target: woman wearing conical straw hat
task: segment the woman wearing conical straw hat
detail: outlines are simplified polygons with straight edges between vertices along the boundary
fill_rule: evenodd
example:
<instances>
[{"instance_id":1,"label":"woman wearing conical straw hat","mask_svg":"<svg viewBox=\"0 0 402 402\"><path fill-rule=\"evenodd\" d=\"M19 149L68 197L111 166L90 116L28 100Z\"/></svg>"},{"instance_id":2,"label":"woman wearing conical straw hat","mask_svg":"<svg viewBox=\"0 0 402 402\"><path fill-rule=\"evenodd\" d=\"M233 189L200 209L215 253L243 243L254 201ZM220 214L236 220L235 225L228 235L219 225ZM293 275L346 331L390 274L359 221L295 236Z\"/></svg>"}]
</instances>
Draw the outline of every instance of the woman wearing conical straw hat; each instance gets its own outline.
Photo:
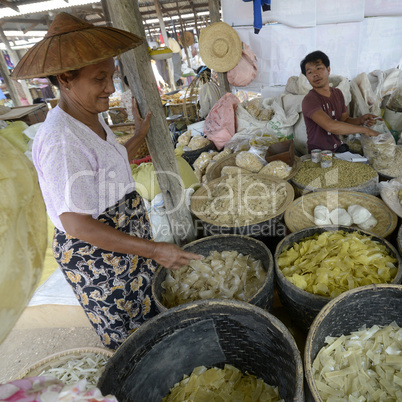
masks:
<instances>
[{"instance_id":1,"label":"woman wearing conical straw hat","mask_svg":"<svg viewBox=\"0 0 402 402\"><path fill-rule=\"evenodd\" d=\"M136 135L124 146L120 145L99 114L109 109L109 97L113 92L114 57L143 43L142 39L131 33L110 27L98 27L65 13L60 13L55 18L46 36L26 53L13 72L13 78L48 77L60 87L60 100L58 106L51 110L35 136L33 147L33 161L38 173L39 181L49 217L55 226L53 245L54 256L90 321L106 347L114 350L137 328L146 320L158 313L151 292L151 282L158 263L171 270L188 264L190 260L200 258L197 254L186 252L174 244L153 242L151 227L141 197L136 191L129 164L130 157L135 153L147 134L150 124L151 112L142 120L135 101L133 111L135 119Z\"/></svg>"}]
</instances>

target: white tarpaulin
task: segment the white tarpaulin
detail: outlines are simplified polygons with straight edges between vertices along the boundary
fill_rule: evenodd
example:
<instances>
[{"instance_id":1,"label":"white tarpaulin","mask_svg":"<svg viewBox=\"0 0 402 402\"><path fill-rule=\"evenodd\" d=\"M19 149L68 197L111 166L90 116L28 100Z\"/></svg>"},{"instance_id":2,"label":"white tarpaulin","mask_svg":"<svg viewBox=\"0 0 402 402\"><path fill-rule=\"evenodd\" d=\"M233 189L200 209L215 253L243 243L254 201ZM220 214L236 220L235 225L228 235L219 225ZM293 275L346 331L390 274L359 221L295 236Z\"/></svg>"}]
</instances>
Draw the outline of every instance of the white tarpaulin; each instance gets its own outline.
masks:
<instances>
[{"instance_id":1,"label":"white tarpaulin","mask_svg":"<svg viewBox=\"0 0 402 402\"><path fill-rule=\"evenodd\" d=\"M265 86L285 85L289 77L300 75L300 61L310 52L321 49L329 56L331 64L331 73L352 79L362 72L369 73L375 70L386 70L396 67L402 63L402 1L369 0L341 1L342 4L327 0L322 1L288 0L272 0L271 11L262 12L263 23L270 21L282 21L278 23L264 25L258 34L254 34L253 21L253 3L240 0L222 0L222 8L223 20L235 28L243 42L248 44L256 55L259 71L255 80L245 89L261 92ZM377 9L377 16L370 18L363 18L373 14Z\"/></svg>"}]
</instances>

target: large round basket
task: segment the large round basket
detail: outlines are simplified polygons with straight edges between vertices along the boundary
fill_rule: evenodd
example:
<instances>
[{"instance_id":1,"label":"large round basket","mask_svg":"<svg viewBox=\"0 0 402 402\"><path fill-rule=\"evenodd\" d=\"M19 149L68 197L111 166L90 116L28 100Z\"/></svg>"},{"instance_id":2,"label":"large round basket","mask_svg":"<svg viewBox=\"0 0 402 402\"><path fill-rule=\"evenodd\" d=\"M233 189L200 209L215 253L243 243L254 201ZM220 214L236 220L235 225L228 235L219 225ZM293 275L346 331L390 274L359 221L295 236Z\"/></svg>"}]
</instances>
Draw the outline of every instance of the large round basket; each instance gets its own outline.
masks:
<instances>
[{"instance_id":1,"label":"large round basket","mask_svg":"<svg viewBox=\"0 0 402 402\"><path fill-rule=\"evenodd\" d=\"M98 383L98 387L104 395L113 394L119 401L158 402L169 393L170 388L183 379L183 375L190 375L194 368L201 366L223 368L224 364L231 364L243 372L251 374L263 379L269 385L278 386L281 397L287 401L304 401L303 380L303 370L300 353L293 338L286 327L276 317L262 309L247 303L230 300L204 300L182 305L168 310L150 319L137 330L122 344L108 363L105 370Z\"/></svg>"},{"instance_id":2,"label":"large round basket","mask_svg":"<svg viewBox=\"0 0 402 402\"><path fill-rule=\"evenodd\" d=\"M277 246L274 256L275 282L279 298L282 304L286 309L295 325L305 332L307 332L311 324L318 313L332 298L314 294L303 290L296 286L286 279L278 265L278 260L279 256L283 251L304 239L317 233L322 233L328 231L336 231L341 230L347 232L357 232L371 237L372 240L380 243L386 246L387 252L398 260L397 264L398 270L396 275L391 283L400 284L402 277L402 259L393 245L386 240L369 232L346 226L334 226L314 227L304 229L287 235Z\"/></svg>"},{"instance_id":3,"label":"large round basket","mask_svg":"<svg viewBox=\"0 0 402 402\"><path fill-rule=\"evenodd\" d=\"M272 233L272 228L282 219L283 214L294 198L294 190L290 183L281 179L272 176L251 174L251 176L267 188L276 190L284 187L286 190L286 197L275 213L270 215L260 216L249 220L246 225L228 224L219 224L207 216L202 211L202 205L211 197L210 195L214 188L219 185L224 178L219 178L206 183L195 192L191 198L191 202L190 207L193 214L201 221L204 228L209 234L238 234L256 237L268 233ZM237 194L234 196L243 196L248 189L244 189L241 194ZM266 196L262 192L261 197Z\"/></svg>"},{"instance_id":4,"label":"large round basket","mask_svg":"<svg viewBox=\"0 0 402 402\"><path fill-rule=\"evenodd\" d=\"M345 292L331 301L319 312L310 329L307 338L304 355L305 375L308 387L306 389L306 400L323 401L320 396L313 374L312 365L318 353L325 344L325 339L327 336L334 337L339 337L342 335L348 335L352 332L357 331L364 325L370 329L373 325L384 326L389 325L394 321L400 326L402 326L402 286L393 284L384 284L382 285L370 285L350 290Z\"/></svg>"},{"instance_id":5,"label":"large round basket","mask_svg":"<svg viewBox=\"0 0 402 402\"><path fill-rule=\"evenodd\" d=\"M263 284L253 295L247 302L268 310L272 308L274 292L274 277L273 258L269 249L260 241L250 237L238 235L217 235L200 239L187 244L183 248L184 250L196 253L207 257L211 251L216 251L220 252L227 251L236 251L244 255L248 255L261 261L266 272L266 277ZM162 312L168 309L163 303L163 294L164 290L161 286L166 277L167 271L164 267L159 267L154 277L152 285L152 293L158 308Z\"/></svg>"},{"instance_id":6,"label":"large round basket","mask_svg":"<svg viewBox=\"0 0 402 402\"><path fill-rule=\"evenodd\" d=\"M22 378L39 376L42 372L53 368L61 366L69 361L87 356L87 355L98 354L105 356L109 358L113 356L114 352L106 349L94 347L88 347L86 348L78 348L70 349L50 355L40 360L34 364L26 368L20 373L16 379L22 379Z\"/></svg>"},{"instance_id":7,"label":"large round basket","mask_svg":"<svg viewBox=\"0 0 402 402\"><path fill-rule=\"evenodd\" d=\"M378 236L386 238L395 230L398 220L398 218L395 213L391 211L383 201L377 197L364 193L339 190L329 190L317 192L309 193L294 200L286 210L284 214L284 220L287 227L292 233L310 227L315 226L314 219L314 208L319 205L324 205L331 211L338 207L343 208L347 210L348 206L356 204L368 209L377 221L377 225L370 230Z\"/></svg>"},{"instance_id":8,"label":"large round basket","mask_svg":"<svg viewBox=\"0 0 402 402\"><path fill-rule=\"evenodd\" d=\"M357 186L352 187L348 187L338 188L339 189L347 191L355 191L370 194L375 196L379 195L379 189L378 185L379 181L378 173L376 176L369 180ZM323 191L330 190L327 188L321 188L302 184L297 182L294 177L291 180L292 185L294 186L295 190L296 197L312 192ZM305 161L311 160L311 155L305 155L300 158L302 163ZM351 164L356 162L350 162Z\"/></svg>"},{"instance_id":9,"label":"large round basket","mask_svg":"<svg viewBox=\"0 0 402 402\"><path fill-rule=\"evenodd\" d=\"M221 175L222 168L226 166L236 166L236 155L239 153L235 153L225 157L213 164L211 168L206 172L206 176L207 182L219 178ZM301 161L299 157L295 157L291 172L290 172L288 177L284 180L290 180L297 173L301 166Z\"/></svg>"}]
</instances>

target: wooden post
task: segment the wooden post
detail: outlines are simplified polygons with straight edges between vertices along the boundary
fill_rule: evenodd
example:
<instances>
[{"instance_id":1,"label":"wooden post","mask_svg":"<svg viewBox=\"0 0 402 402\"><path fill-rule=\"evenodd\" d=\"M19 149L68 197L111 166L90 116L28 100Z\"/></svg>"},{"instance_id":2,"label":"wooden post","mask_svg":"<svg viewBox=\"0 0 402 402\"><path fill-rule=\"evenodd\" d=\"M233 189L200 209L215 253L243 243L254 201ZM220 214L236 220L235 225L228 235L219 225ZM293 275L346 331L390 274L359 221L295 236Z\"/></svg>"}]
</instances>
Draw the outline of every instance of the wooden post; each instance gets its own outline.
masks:
<instances>
[{"instance_id":1,"label":"wooden post","mask_svg":"<svg viewBox=\"0 0 402 402\"><path fill-rule=\"evenodd\" d=\"M154 0L155 7L156 11L158 17L162 35L164 41L166 46L168 47L168 36L167 36L165 24L163 20L163 16L159 2L159 0ZM167 64L169 79L171 89L175 91L176 87L174 79L174 73L173 62L171 58L167 60Z\"/></svg>"},{"instance_id":2,"label":"wooden post","mask_svg":"<svg viewBox=\"0 0 402 402\"><path fill-rule=\"evenodd\" d=\"M196 10L194 6L195 5L192 5L193 15L194 13L194 18L195 28L197 36L197 40L199 40L199 35L200 33L198 27L198 22Z\"/></svg>"},{"instance_id":3,"label":"wooden post","mask_svg":"<svg viewBox=\"0 0 402 402\"><path fill-rule=\"evenodd\" d=\"M9 72L8 67L6 61L2 52L0 50L0 69L1 75L5 82L7 88L9 92L11 98L13 102L13 106L21 106L21 100L17 90L15 82L9 77Z\"/></svg>"},{"instance_id":4,"label":"wooden post","mask_svg":"<svg viewBox=\"0 0 402 402\"><path fill-rule=\"evenodd\" d=\"M186 204L185 194L180 176L177 162L174 152L174 146L169 131L164 112L153 73L146 42L134 50L128 51L121 56L125 71L133 96L137 99L141 115L145 116L150 109L153 114L151 120L151 127L146 139L166 208L167 214L175 241L178 245L182 245L193 240L196 236L190 212ZM145 37L145 33L139 8L138 2L130 0L121 0L117 3L113 0L107 0L109 11L114 27L130 31L138 36Z\"/></svg>"},{"instance_id":5,"label":"wooden post","mask_svg":"<svg viewBox=\"0 0 402 402\"><path fill-rule=\"evenodd\" d=\"M213 23L221 21L220 16L220 12L219 8L220 2L219 0L209 0L209 6L211 23ZM218 73L218 79L221 96L225 95L225 93L230 92L231 92L231 89L229 83L227 79L227 73Z\"/></svg>"},{"instance_id":6,"label":"wooden post","mask_svg":"<svg viewBox=\"0 0 402 402\"><path fill-rule=\"evenodd\" d=\"M179 8L178 2L176 1L177 8L177 12L179 16L180 26L181 26L182 38L182 44L184 48L187 60L187 64L190 69L191 67L191 65L189 57L187 44L185 38L184 32L185 32L181 15Z\"/></svg>"},{"instance_id":7,"label":"wooden post","mask_svg":"<svg viewBox=\"0 0 402 402\"><path fill-rule=\"evenodd\" d=\"M1 26L0 29L0 37L2 41L5 45L8 53L14 66L18 65L19 59L17 53L13 51L7 38L4 33L4 32ZM22 81L16 81L19 83L15 85L21 84L22 89L23 93L24 93L28 103L32 105L33 101L32 97L25 80L20 80Z\"/></svg>"}]
</instances>

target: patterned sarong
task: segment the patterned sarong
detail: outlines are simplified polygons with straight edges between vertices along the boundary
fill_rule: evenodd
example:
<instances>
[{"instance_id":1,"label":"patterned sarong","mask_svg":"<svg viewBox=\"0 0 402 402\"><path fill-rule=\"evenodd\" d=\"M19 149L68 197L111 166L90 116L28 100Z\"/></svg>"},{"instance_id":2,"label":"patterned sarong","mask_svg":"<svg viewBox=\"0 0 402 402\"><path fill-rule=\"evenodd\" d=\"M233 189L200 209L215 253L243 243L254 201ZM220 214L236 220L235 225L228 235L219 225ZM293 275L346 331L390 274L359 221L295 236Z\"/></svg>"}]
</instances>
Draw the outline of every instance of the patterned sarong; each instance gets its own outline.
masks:
<instances>
[{"instance_id":1,"label":"patterned sarong","mask_svg":"<svg viewBox=\"0 0 402 402\"><path fill-rule=\"evenodd\" d=\"M156 269L156 262L150 259L131 254L123 254L104 250L70 236L66 233L55 228L53 243L53 249L54 255L60 267L91 323L100 337L102 342L107 348L115 349L136 329L145 321L157 314L157 309L151 293L151 282ZM152 229L142 199L137 192L133 191L99 216L98 220L125 233L152 241Z\"/></svg>"}]
</instances>

